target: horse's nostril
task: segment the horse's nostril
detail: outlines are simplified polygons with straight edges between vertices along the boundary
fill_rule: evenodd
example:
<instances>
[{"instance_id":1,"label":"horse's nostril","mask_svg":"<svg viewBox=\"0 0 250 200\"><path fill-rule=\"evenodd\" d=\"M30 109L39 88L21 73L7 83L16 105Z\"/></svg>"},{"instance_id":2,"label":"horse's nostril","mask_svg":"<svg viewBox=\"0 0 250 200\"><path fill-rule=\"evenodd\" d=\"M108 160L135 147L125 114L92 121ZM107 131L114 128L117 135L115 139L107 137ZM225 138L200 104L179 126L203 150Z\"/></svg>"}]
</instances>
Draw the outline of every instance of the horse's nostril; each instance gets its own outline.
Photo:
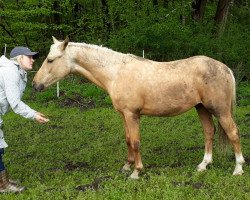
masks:
<instances>
[{"instance_id":1,"label":"horse's nostril","mask_svg":"<svg viewBox=\"0 0 250 200\"><path fill-rule=\"evenodd\" d=\"M37 86L37 90L40 91L44 90L44 84L40 84Z\"/></svg>"},{"instance_id":2,"label":"horse's nostril","mask_svg":"<svg viewBox=\"0 0 250 200\"><path fill-rule=\"evenodd\" d=\"M34 81L32 84L34 90L39 91L39 92L43 90L44 90L45 86L44 88L44 84L36 84Z\"/></svg>"}]
</instances>

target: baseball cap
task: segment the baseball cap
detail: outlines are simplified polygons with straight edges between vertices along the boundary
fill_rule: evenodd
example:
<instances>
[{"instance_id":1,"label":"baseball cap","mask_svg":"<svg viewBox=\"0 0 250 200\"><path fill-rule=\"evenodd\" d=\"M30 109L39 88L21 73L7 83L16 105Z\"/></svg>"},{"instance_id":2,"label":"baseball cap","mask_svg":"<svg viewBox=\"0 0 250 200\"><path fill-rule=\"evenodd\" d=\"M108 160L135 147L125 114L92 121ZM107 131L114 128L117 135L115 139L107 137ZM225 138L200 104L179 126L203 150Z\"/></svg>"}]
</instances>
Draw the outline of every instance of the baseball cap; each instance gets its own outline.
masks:
<instances>
[{"instance_id":1,"label":"baseball cap","mask_svg":"<svg viewBox=\"0 0 250 200\"><path fill-rule=\"evenodd\" d=\"M13 48L10 53L10 58L13 58L20 55L33 56L31 57L36 58L38 56L38 52L32 52L29 48L20 46Z\"/></svg>"}]
</instances>

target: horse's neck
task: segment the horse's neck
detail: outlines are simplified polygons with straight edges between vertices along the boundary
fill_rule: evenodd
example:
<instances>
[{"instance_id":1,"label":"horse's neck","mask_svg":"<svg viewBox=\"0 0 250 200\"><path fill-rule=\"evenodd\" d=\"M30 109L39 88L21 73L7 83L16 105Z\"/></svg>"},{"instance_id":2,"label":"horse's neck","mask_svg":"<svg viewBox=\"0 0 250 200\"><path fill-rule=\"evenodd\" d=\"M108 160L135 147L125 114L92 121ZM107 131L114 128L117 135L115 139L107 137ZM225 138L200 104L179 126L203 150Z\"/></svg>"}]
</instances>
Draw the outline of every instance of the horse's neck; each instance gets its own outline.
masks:
<instances>
[{"instance_id":1,"label":"horse's neck","mask_svg":"<svg viewBox=\"0 0 250 200\"><path fill-rule=\"evenodd\" d=\"M77 73L88 78L88 79L104 89L104 90L108 91L111 86L113 81L116 77L116 75L118 71L122 64L122 62L119 57L122 57L122 54L103 48L95 47L96 46L91 47L91 45L87 47L81 46L83 47L75 47L74 53L75 57L74 59L76 65L75 69Z\"/></svg>"}]
</instances>

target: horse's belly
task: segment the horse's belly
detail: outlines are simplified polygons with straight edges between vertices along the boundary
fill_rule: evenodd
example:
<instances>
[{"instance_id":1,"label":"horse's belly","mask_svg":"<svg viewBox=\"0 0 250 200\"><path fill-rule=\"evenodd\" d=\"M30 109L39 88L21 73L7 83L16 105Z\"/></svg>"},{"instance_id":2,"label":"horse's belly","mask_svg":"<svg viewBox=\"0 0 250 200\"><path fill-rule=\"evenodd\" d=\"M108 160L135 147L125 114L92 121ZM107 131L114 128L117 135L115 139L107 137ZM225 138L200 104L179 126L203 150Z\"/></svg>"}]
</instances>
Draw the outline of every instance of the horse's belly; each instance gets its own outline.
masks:
<instances>
[{"instance_id":1,"label":"horse's belly","mask_svg":"<svg viewBox=\"0 0 250 200\"><path fill-rule=\"evenodd\" d=\"M141 114L149 115L162 116L171 116L178 115L185 112L189 110L196 105L201 102L199 95L195 92L186 93L182 92L177 95L164 96L158 95L157 97L159 98L155 98L150 95L148 97L150 98L145 98L144 104L141 110Z\"/></svg>"},{"instance_id":2,"label":"horse's belly","mask_svg":"<svg viewBox=\"0 0 250 200\"><path fill-rule=\"evenodd\" d=\"M193 104L177 105L172 106L170 105L159 105L159 106L156 104L149 107L148 106L143 108L141 111L141 114L147 115L158 116L173 116L178 115L185 112L189 110L196 105L194 102Z\"/></svg>"}]
</instances>

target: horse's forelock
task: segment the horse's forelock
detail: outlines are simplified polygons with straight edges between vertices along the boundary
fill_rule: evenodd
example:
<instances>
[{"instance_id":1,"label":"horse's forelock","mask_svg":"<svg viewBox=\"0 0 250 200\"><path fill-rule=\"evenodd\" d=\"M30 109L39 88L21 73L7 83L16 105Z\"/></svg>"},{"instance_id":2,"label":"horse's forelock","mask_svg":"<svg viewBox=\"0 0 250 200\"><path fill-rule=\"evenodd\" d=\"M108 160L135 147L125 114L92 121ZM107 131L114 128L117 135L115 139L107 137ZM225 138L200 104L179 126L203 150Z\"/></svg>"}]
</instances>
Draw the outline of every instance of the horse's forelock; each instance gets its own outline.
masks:
<instances>
[{"instance_id":1,"label":"horse's forelock","mask_svg":"<svg viewBox=\"0 0 250 200\"><path fill-rule=\"evenodd\" d=\"M59 43L55 43L57 44L52 44L50 48L50 51L48 55L48 58L53 59L57 57L62 55L62 51L57 47L61 44Z\"/></svg>"}]
</instances>

